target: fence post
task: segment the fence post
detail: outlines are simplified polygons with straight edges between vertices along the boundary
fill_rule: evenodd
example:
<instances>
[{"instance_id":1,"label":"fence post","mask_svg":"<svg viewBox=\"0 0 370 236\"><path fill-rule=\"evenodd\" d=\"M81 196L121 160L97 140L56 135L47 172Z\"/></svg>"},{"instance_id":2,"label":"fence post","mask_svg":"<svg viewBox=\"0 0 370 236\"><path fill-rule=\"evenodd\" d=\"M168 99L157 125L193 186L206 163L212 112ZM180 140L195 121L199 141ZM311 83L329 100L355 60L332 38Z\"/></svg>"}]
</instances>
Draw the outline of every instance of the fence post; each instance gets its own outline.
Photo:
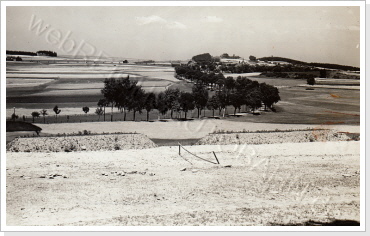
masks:
<instances>
[{"instance_id":1,"label":"fence post","mask_svg":"<svg viewBox=\"0 0 370 236\"><path fill-rule=\"evenodd\" d=\"M179 144L179 155L181 155L181 146Z\"/></svg>"},{"instance_id":2,"label":"fence post","mask_svg":"<svg viewBox=\"0 0 370 236\"><path fill-rule=\"evenodd\" d=\"M218 159L214 151L213 152L213 153L215 157L218 164L220 164Z\"/></svg>"}]
</instances>

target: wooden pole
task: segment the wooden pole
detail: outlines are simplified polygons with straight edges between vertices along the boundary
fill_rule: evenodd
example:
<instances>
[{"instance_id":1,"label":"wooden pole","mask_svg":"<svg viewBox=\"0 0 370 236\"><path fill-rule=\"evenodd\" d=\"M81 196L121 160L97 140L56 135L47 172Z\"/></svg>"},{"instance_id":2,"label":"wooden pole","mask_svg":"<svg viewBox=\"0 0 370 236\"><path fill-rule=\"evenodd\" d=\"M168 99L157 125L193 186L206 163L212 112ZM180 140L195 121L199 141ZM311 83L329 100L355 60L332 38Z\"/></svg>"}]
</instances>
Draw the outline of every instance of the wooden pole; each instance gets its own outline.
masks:
<instances>
[{"instance_id":1,"label":"wooden pole","mask_svg":"<svg viewBox=\"0 0 370 236\"><path fill-rule=\"evenodd\" d=\"M214 151L213 152L213 153L215 157L218 164L220 164L218 159Z\"/></svg>"},{"instance_id":2,"label":"wooden pole","mask_svg":"<svg viewBox=\"0 0 370 236\"><path fill-rule=\"evenodd\" d=\"M179 155L181 155L181 146L179 144Z\"/></svg>"}]
</instances>

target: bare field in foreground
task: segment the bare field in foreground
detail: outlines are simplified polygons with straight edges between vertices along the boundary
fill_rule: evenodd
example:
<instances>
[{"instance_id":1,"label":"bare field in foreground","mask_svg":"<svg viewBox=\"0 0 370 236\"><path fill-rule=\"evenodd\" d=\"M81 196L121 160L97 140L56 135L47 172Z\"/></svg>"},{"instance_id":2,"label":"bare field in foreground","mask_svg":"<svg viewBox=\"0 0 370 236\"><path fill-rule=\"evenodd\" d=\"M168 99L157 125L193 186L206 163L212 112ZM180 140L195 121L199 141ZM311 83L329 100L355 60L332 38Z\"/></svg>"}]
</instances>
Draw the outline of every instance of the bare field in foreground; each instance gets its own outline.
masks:
<instances>
[{"instance_id":1,"label":"bare field in foreground","mask_svg":"<svg viewBox=\"0 0 370 236\"><path fill-rule=\"evenodd\" d=\"M359 183L360 155L359 142L325 142L290 144L250 145L226 145L186 146L190 151L206 159L214 160L212 151L216 152L221 164L217 165L198 160L189 154L182 152L183 157L178 156L178 147L163 147L141 150L126 150L106 152L46 153L7 153L7 225L116 225L120 226L131 225L234 225L232 226L298 224L311 220L326 222L336 219L343 219L359 221L360 210Z\"/></svg>"}]
</instances>

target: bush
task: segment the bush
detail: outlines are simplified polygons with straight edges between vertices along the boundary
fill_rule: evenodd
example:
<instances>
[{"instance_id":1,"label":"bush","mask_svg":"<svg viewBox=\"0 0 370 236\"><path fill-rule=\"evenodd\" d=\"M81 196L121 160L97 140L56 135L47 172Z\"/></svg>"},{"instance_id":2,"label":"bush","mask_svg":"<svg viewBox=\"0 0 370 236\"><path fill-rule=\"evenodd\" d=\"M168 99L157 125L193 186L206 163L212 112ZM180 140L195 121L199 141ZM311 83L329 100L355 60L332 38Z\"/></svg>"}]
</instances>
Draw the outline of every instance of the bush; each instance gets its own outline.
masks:
<instances>
[{"instance_id":1,"label":"bush","mask_svg":"<svg viewBox=\"0 0 370 236\"><path fill-rule=\"evenodd\" d=\"M65 152L70 152L77 151L77 147L74 141L75 140L69 140L69 142L66 138L65 141L67 141L67 145L66 143L63 149L62 147L62 151L64 149Z\"/></svg>"},{"instance_id":2,"label":"bush","mask_svg":"<svg viewBox=\"0 0 370 236\"><path fill-rule=\"evenodd\" d=\"M307 84L310 85L315 85L316 81L314 80L316 79L311 77L307 79Z\"/></svg>"},{"instance_id":3,"label":"bush","mask_svg":"<svg viewBox=\"0 0 370 236\"><path fill-rule=\"evenodd\" d=\"M118 145L120 144L115 144L114 147L115 150L121 150L120 146Z\"/></svg>"},{"instance_id":4,"label":"bush","mask_svg":"<svg viewBox=\"0 0 370 236\"><path fill-rule=\"evenodd\" d=\"M84 135L87 135L91 134L91 131L85 130L83 132Z\"/></svg>"}]
</instances>

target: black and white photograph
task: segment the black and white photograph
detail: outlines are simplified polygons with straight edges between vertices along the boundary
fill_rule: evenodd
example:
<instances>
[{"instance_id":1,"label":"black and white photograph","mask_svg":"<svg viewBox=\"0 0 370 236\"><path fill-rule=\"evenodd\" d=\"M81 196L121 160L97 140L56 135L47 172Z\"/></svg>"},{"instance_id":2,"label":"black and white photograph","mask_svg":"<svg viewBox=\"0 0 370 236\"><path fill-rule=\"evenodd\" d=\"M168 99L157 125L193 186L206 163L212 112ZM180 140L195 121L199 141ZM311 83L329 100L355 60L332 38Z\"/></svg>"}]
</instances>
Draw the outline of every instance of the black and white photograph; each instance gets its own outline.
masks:
<instances>
[{"instance_id":1,"label":"black and white photograph","mask_svg":"<svg viewBox=\"0 0 370 236\"><path fill-rule=\"evenodd\" d=\"M258 229L273 230L364 230L364 134L364 37L364 1L302 2L195 2L109 2L45 2L39 3L2 1L1 101L2 153L2 227L11 231L18 229L83 229L105 227L117 230L253 230Z\"/></svg>"}]
</instances>

